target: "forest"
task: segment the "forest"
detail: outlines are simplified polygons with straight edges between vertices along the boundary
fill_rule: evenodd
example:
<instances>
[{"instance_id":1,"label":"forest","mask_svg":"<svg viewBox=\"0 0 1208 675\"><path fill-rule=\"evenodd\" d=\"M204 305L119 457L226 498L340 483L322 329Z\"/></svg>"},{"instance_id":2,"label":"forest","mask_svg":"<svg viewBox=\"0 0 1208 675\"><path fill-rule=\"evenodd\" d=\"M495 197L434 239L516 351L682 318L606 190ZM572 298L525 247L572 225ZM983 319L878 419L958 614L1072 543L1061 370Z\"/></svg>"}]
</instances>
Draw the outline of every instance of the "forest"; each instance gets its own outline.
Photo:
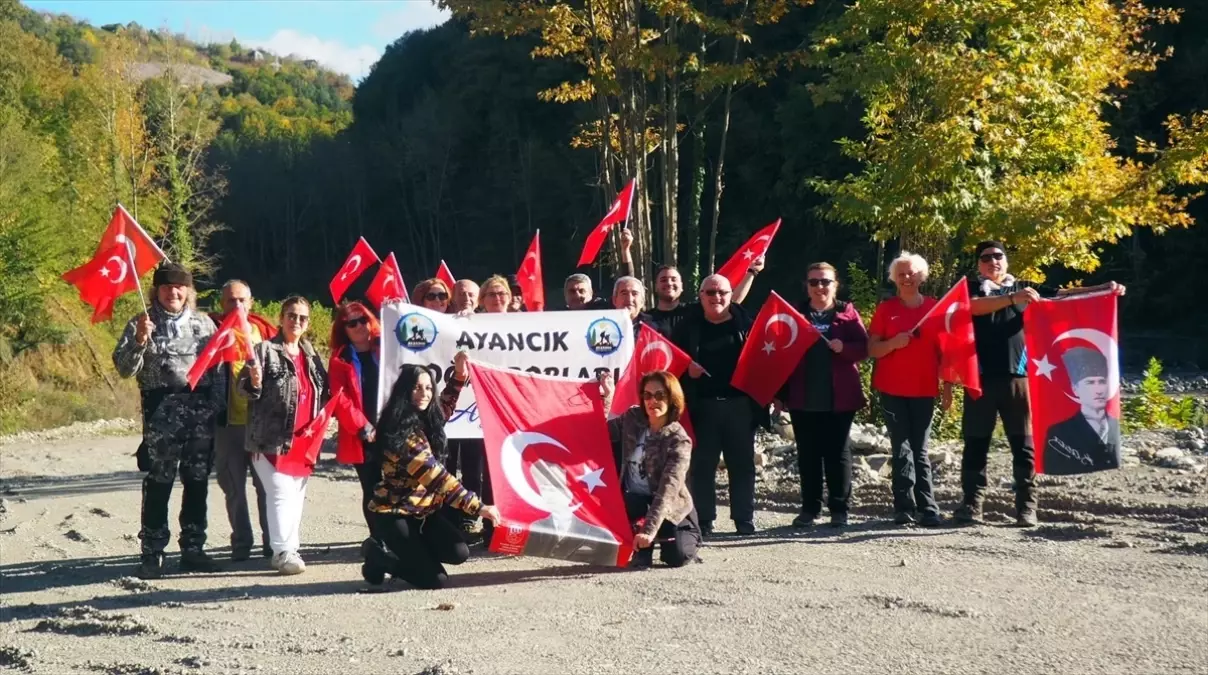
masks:
<instances>
[{"instance_id":1,"label":"forest","mask_svg":"<svg viewBox=\"0 0 1208 675\"><path fill-rule=\"evenodd\" d=\"M899 249L921 252L933 265L932 293L972 270L970 244L988 236L1007 242L1015 272L1061 284L1093 284L1110 278L1129 285L1120 320L1128 369L1156 354L1175 368L1208 367L1208 314L1194 270L1208 254L1208 87L1208 5L1192 0L1030 0L1026 2L897 0L587 0L579 2L440 0L453 17L438 28L401 35L359 84L307 62L228 43L204 45L138 24L93 26L70 17L37 14L14 0L0 0L0 417L0 431L121 413L137 405L112 370L107 353L139 299L123 297L111 322L88 326L88 312L59 276L89 258L116 203L123 203L172 257L197 269L203 304L226 278L245 278L263 303L298 291L329 305L327 281L360 235L383 257L393 250L409 284L429 277L443 258L460 278L514 272L535 230L542 233L545 283L553 307L586 237L625 181L638 179L638 198L631 220L639 270L674 262L693 280L719 266L753 231L780 217L784 222L750 302L759 303L771 288L796 298L805 264L830 260L862 305L889 291L882 267ZM614 276L611 246L589 273L601 280Z\"/></svg>"}]
</instances>

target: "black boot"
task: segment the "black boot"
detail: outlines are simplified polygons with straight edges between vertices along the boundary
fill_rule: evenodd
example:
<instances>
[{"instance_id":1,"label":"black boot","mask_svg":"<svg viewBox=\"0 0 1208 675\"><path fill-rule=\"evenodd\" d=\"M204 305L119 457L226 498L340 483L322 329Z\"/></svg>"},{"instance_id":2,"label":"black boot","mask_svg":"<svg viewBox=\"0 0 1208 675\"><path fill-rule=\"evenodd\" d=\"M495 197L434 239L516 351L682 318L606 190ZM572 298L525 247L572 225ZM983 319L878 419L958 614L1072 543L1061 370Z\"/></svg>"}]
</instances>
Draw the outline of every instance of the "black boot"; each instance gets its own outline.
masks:
<instances>
[{"instance_id":1,"label":"black boot","mask_svg":"<svg viewBox=\"0 0 1208 675\"><path fill-rule=\"evenodd\" d=\"M222 568L211 558L203 551L184 551L181 555L179 567L182 573L192 572L207 573L212 573L221 572Z\"/></svg>"},{"instance_id":2,"label":"black boot","mask_svg":"<svg viewBox=\"0 0 1208 675\"><path fill-rule=\"evenodd\" d=\"M141 555L141 560L140 565L136 568L135 575L139 578L145 580L160 579L163 575L163 553L146 553Z\"/></svg>"}]
</instances>

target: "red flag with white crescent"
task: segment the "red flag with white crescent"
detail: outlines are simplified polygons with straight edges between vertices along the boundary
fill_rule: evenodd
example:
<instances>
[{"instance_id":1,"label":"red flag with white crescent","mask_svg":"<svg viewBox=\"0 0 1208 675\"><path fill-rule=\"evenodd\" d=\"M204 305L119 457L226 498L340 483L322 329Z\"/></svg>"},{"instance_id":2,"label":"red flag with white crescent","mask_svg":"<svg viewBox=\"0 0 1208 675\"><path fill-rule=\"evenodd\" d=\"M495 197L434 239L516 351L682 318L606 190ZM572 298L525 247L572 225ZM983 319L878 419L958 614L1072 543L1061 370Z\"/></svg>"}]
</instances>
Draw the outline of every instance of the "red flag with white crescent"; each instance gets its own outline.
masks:
<instances>
[{"instance_id":1,"label":"red flag with white crescent","mask_svg":"<svg viewBox=\"0 0 1208 675\"><path fill-rule=\"evenodd\" d=\"M228 313L216 331L210 338L190 369L187 376L190 388L195 388L207 370L218 364L245 361L253 357L251 332L245 308L241 307Z\"/></svg>"},{"instance_id":2,"label":"red flag with white crescent","mask_svg":"<svg viewBox=\"0 0 1208 675\"><path fill-rule=\"evenodd\" d=\"M140 277L153 269L162 261L166 259L166 255L148 234L120 204L116 208L106 229L101 238L97 251L109 248L116 244L125 243L131 250L131 255L136 272L135 276Z\"/></svg>"},{"instance_id":3,"label":"red flag with white crescent","mask_svg":"<svg viewBox=\"0 0 1208 675\"><path fill-rule=\"evenodd\" d=\"M323 441L332 416L338 414L340 408L346 408L350 403L342 387L326 404L312 421L294 434L289 452L278 457L275 468L282 473L297 477L309 477L317 463Z\"/></svg>"},{"instance_id":4,"label":"red flag with white crescent","mask_svg":"<svg viewBox=\"0 0 1208 675\"><path fill-rule=\"evenodd\" d=\"M97 252L92 259L80 266L63 274L61 278L77 287L81 300L93 307L92 324L109 319L112 315L113 307L117 298L128 292L137 290L139 281L136 270L132 268L130 248L124 243L115 243L106 248Z\"/></svg>"},{"instance_id":5,"label":"red flag with white crescent","mask_svg":"<svg viewBox=\"0 0 1208 675\"><path fill-rule=\"evenodd\" d=\"M975 400L982 395L979 367L977 356L968 281L962 278L932 307L913 331L935 341L940 352L940 377L942 381L963 386Z\"/></svg>"},{"instance_id":6,"label":"red flag with white crescent","mask_svg":"<svg viewBox=\"0 0 1208 675\"><path fill-rule=\"evenodd\" d=\"M480 416L495 503L502 515L488 549L509 554L555 558L601 565L624 566L632 553L633 532L627 519L598 383L547 377L471 363L471 378Z\"/></svg>"},{"instance_id":7,"label":"red flag with white crescent","mask_svg":"<svg viewBox=\"0 0 1208 675\"><path fill-rule=\"evenodd\" d=\"M1027 366L1033 433L1036 444L1036 469L1038 473L1068 475L1118 468L1120 464L1120 383L1116 296L1110 292L1034 302L1026 310L1025 333Z\"/></svg>"},{"instance_id":8,"label":"red flag with white crescent","mask_svg":"<svg viewBox=\"0 0 1208 675\"><path fill-rule=\"evenodd\" d=\"M718 269L717 274L724 276L730 281L732 288L736 288L754 260L761 256L765 256L781 224L781 219L777 219L775 222L765 227L756 233L740 248L733 255L722 267Z\"/></svg>"},{"instance_id":9,"label":"red flag with white crescent","mask_svg":"<svg viewBox=\"0 0 1208 675\"><path fill-rule=\"evenodd\" d=\"M445 283L451 293L456 282L454 277L445 261L442 259L438 268L435 274L435 278L439 279Z\"/></svg>"},{"instance_id":10,"label":"red flag with white crescent","mask_svg":"<svg viewBox=\"0 0 1208 675\"><path fill-rule=\"evenodd\" d=\"M535 234L528 250L516 274L519 283L522 291L526 311L544 311L545 299L540 243L538 230Z\"/></svg>"},{"instance_id":11,"label":"red flag with white crescent","mask_svg":"<svg viewBox=\"0 0 1208 675\"><path fill-rule=\"evenodd\" d=\"M609 210L587 238L578 263L579 266L588 265L594 261L612 229L616 224L623 223L627 220L631 209L635 184L633 179L619 193Z\"/></svg>"},{"instance_id":12,"label":"red flag with white crescent","mask_svg":"<svg viewBox=\"0 0 1208 675\"><path fill-rule=\"evenodd\" d=\"M391 252L380 266L373 280L366 291L366 296L379 310L386 301L402 298L406 302L407 296L405 283L393 252Z\"/></svg>"},{"instance_id":13,"label":"red flag with white crescent","mask_svg":"<svg viewBox=\"0 0 1208 675\"><path fill-rule=\"evenodd\" d=\"M330 283L329 288L335 303L339 303L348 289L372 264L380 261L377 255L365 239L361 236L338 272L333 277Z\"/></svg>"},{"instance_id":14,"label":"red flag with white crescent","mask_svg":"<svg viewBox=\"0 0 1208 675\"><path fill-rule=\"evenodd\" d=\"M768 405L807 351L821 335L806 318L773 290L758 314L741 352L731 382L732 386L746 393L763 406Z\"/></svg>"},{"instance_id":15,"label":"red flag with white crescent","mask_svg":"<svg viewBox=\"0 0 1208 675\"><path fill-rule=\"evenodd\" d=\"M633 356L616 384L610 415L620 415L635 405L640 405L637 387L643 376L650 372L659 371L667 371L681 379L691 361L691 357L648 325L641 324L635 343Z\"/></svg>"}]
</instances>

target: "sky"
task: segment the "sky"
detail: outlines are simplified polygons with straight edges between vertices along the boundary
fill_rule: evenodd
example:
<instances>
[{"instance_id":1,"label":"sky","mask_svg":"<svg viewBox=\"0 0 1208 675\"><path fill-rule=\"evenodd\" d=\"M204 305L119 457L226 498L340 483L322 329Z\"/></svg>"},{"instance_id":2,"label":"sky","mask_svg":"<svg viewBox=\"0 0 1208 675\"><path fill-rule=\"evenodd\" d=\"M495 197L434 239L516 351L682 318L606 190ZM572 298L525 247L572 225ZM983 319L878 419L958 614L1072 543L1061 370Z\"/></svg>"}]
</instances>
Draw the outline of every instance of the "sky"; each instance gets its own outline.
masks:
<instances>
[{"instance_id":1,"label":"sky","mask_svg":"<svg viewBox=\"0 0 1208 675\"><path fill-rule=\"evenodd\" d=\"M439 10L428 0L25 0L25 5L35 10L69 14L97 26L135 21L147 29L167 28L201 43L228 42L234 37L244 46L262 48L282 56L294 54L317 61L330 69L347 74L355 81L366 75L388 46L406 32L438 25L448 18L448 13Z\"/></svg>"}]
</instances>

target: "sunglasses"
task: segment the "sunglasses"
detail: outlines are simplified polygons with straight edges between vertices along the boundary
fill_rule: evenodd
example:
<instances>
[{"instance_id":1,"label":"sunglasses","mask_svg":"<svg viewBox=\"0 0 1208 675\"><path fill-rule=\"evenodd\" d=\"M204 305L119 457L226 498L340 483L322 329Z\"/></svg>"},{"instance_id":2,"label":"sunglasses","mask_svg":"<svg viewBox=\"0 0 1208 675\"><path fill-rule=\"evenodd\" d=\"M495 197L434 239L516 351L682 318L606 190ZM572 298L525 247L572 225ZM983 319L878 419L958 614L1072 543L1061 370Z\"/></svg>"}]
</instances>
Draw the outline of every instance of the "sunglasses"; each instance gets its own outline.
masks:
<instances>
[{"instance_id":1,"label":"sunglasses","mask_svg":"<svg viewBox=\"0 0 1208 675\"><path fill-rule=\"evenodd\" d=\"M985 253L979 257L980 262L984 263L988 263L992 261L996 261L1004 259L1005 254L1001 252Z\"/></svg>"},{"instance_id":2,"label":"sunglasses","mask_svg":"<svg viewBox=\"0 0 1208 675\"><path fill-rule=\"evenodd\" d=\"M653 392L647 391L642 391L642 401L651 401L662 402L666 401L668 397L666 391L661 390Z\"/></svg>"},{"instance_id":3,"label":"sunglasses","mask_svg":"<svg viewBox=\"0 0 1208 675\"><path fill-rule=\"evenodd\" d=\"M288 312L285 316L287 319L295 322L301 324L307 324L309 321L309 315L299 314L292 312Z\"/></svg>"},{"instance_id":4,"label":"sunglasses","mask_svg":"<svg viewBox=\"0 0 1208 675\"><path fill-rule=\"evenodd\" d=\"M732 291L728 291L719 289L711 289L709 290L702 291L702 293L710 297L724 297L730 295Z\"/></svg>"},{"instance_id":5,"label":"sunglasses","mask_svg":"<svg viewBox=\"0 0 1208 675\"><path fill-rule=\"evenodd\" d=\"M425 296L425 300L430 301L446 301L449 299L449 295L444 292L428 292Z\"/></svg>"},{"instance_id":6,"label":"sunglasses","mask_svg":"<svg viewBox=\"0 0 1208 675\"><path fill-rule=\"evenodd\" d=\"M345 321L345 326L350 328L354 328L360 326L366 326L370 323L368 317L364 316L354 318L350 318Z\"/></svg>"},{"instance_id":7,"label":"sunglasses","mask_svg":"<svg viewBox=\"0 0 1208 675\"><path fill-rule=\"evenodd\" d=\"M812 278L807 280L808 285L811 287L817 287L828 288L834 283L834 279L824 278Z\"/></svg>"}]
</instances>

